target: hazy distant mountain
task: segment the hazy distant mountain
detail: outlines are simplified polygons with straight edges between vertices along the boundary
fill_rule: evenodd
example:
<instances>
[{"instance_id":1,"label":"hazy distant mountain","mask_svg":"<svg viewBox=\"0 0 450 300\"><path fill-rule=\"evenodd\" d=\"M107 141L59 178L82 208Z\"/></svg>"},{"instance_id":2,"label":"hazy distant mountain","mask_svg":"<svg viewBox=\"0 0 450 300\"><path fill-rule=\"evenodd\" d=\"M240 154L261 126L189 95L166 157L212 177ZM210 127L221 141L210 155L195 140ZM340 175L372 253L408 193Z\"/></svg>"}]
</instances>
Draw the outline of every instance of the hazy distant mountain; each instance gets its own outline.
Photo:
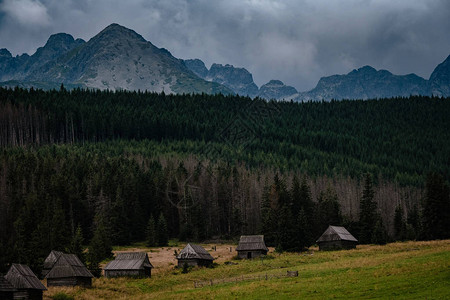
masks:
<instances>
[{"instance_id":1,"label":"hazy distant mountain","mask_svg":"<svg viewBox=\"0 0 450 300\"><path fill-rule=\"evenodd\" d=\"M213 64L209 70L205 66L204 62L199 59L189 59L185 61L185 65L194 73L205 80L218 83L227 87L237 94L245 96L255 97L258 93L258 87L253 81L253 77L251 73L244 68L237 68L232 65Z\"/></svg>"},{"instance_id":2,"label":"hazy distant mountain","mask_svg":"<svg viewBox=\"0 0 450 300\"><path fill-rule=\"evenodd\" d=\"M384 70L376 70L368 65L357 70L354 70L345 75L335 75L321 78L315 88L310 91L302 93L295 99L301 101L315 100L348 99L369 99L398 96L425 95L429 94L427 81L424 79L414 74L404 75L405 76L394 75L388 71Z\"/></svg>"},{"instance_id":3,"label":"hazy distant mountain","mask_svg":"<svg viewBox=\"0 0 450 300\"><path fill-rule=\"evenodd\" d=\"M267 83L261 86L258 95L260 98L267 99L286 100L290 100L298 96L298 91L294 87L285 85L284 83L278 80L272 80Z\"/></svg>"},{"instance_id":4,"label":"hazy distant mountain","mask_svg":"<svg viewBox=\"0 0 450 300\"><path fill-rule=\"evenodd\" d=\"M75 39L69 34L62 33L51 35L46 44L30 56L26 54L14 57L7 49L0 49L0 84L4 86L15 86L45 88L58 88L62 82L67 88L80 86L84 87L115 90L119 89L142 90L171 93L234 93L246 96L280 100L315 101L337 99L366 99L388 97L418 95L432 95L450 97L450 56L435 68L428 81L414 74L402 75L395 75L385 70L376 70L370 66L366 66L344 75L335 75L321 78L315 88L306 92L299 92L293 87L284 85L280 80L272 80L260 88L254 83L252 74L244 68L238 68L231 65L213 64L209 70L200 59L186 60L177 59L166 49L156 47L134 31L117 24L111 24L87 42L80 39Z\"/></svg>"},{"instance_id":5,"label":"hazy distant mountain","mask_svg":"<svg viewBox=\"0 0 450 300\"><path fill-rule=\"evenodd\" d=\"M1 50L0 63L0 81L19 80L24 86L33 82L46 82L79 85L92 88L109 89L145 90L170 93L190 93L195 92L216 93L220 92L228 94L231 90L217 83L205 81L197 76L186 67L183 61L172 56L169 51L156 47L134 31L113 23L91 39L87 43L81 40L75 40L70 35L64 34L52 35L44 47L38 49L32 56L8 57L6 50Z\"/></svg>"},{"instance_id":6,"label":"hazy distant mountain","mask_svg":"<svg viewBox=\"0 0 450 300\"><path fill-rule=\"evenodd\" d=\"M445 61L438 65L432 73L429 80L430 93L437 96L441 96L450 97L450 54Z\"/></svg>"}]
</instances>

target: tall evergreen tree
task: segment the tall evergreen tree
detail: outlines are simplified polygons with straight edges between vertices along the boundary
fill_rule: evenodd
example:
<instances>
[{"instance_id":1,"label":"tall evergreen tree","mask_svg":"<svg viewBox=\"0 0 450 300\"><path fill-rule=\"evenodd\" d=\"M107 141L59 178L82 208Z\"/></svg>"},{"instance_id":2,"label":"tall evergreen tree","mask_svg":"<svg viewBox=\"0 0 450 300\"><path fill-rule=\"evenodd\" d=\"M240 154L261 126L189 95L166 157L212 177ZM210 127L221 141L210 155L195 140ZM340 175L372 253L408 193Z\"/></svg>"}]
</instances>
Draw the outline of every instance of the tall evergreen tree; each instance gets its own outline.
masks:
<instances>
[{"instance_id":1,"label":"tall evergreen tree","mask_svg":"<svg viewBox=\"0 0 450 300\"><path fill-rule=\"evenodd\" d=\"M89 270L97 277L101 275L100 262L107 258L113 257L111 243L109 235L108 230L102 217L97 216L97 225L92 239L88 248L88 253L87 257L88 265Z\"/></svg>"},{"instance_id":2,"label":"tall evergreen tree","mask_svg":"<svg viewBox=\"0 0 450 300\"><path fill-rule=\"evenodd\" d=\"M360 203L359 228L360 226L359 243L366 244L371 242L373 233L374 227L377 221L377 215L376 211L377 205L374 199L374 192L373 188L372 177L368 172L365 176L363 194Z\"/></svg>"},{"instance_id":3,"label":"tall evergreen tree","mask_svg":"<svg viewBox=\"0 0 450 300\"><path fill-rule=\"evenodd\" d=\"M450 188L441 175L436 173L432 173L427 176L425 196L423 207L423 225L424 237L427 239L445 239L450 237Z\"/></svg>"},{"instance_id":4,"label":"tall evergreen tree","mask_svg":"<svg viewBox=\"0 0 450 300\"><path fill-rule=\"evenodd\" d=\"M403 214L403 209L400 205L396 208L394 216L394 236L395 240L397 240L401 241L405 239L406 231L406 225L405 220Z\"/></svg>"},{"instance_id":5,"label":"tall evergreen tree","mask_svg":"<svg viewBox=\"0 0 450 300\"><path fill-rule=\"evenodd\" d=\"M157 229L157 236L158 246L167 246L168 244L169 236L166 219L165 218L163 214L164 213L161 213L158 220Z\"/></svg>"},{"instance_id":6,"label":"tall evergreen tree","mask_svg":"<svg viewBox=\"0 0 450 300\"><path fill-rule=\"evenodd\" d=\"M85 262L84 245L83 247L84 239L82 229L80 225L78 225L74 234L71 240L69 248L67 249L69 254L70 253L74 254L83 262Z\"/></svg>"},{"instance_id":7,"label":"tall evergreen tree","mask_svg":"<svg viewBox=\"0 0 450 300\"><path fill-rule=\"evenodd\" d=\"M154 219L152 215L150 215L150 216L146 230L146 244L148 247L152 247L157 246L158 242L157 244L156 228Z\"/></svg>"}]
</instances>

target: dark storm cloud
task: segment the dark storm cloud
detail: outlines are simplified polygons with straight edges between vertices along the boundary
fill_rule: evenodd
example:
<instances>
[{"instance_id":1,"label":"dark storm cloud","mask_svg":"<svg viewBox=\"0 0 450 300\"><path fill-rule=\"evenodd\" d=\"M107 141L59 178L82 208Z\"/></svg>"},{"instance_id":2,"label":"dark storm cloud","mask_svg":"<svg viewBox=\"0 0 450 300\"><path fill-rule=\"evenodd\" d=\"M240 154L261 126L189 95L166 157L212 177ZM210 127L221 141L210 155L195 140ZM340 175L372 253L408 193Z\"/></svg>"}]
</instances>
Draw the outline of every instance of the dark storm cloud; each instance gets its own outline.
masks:
<instances>
[{"instance_id":1,"label":"dark storm cloud","mask_svg":"<svg viewBox=\"0 0 450 300\"><path fill-rule=\"evenodd\" d=\"M222 1L200 0L171 0L159 1L137 0L57 0L2 0L0 4L0 48L6 47L14 54L25 52L32 54L38 47L44 45L50 33L65 32L87 40L111 23L115 22L135 30L157 46L167 48L178 58L201 58L208 66L213 63L228 63L246 68L253 73L255 81L259 86L272 79L279 79L301 90L313 88L321 76L346 73L364 65L371 65L378 69L387 69L397 74L415 73L428 79L434 67L450 54L450 1L446 0L372 0L338 0L334 1L298 0L269 1L261 0L232 0Z\"/></svg>"}]
</instances>

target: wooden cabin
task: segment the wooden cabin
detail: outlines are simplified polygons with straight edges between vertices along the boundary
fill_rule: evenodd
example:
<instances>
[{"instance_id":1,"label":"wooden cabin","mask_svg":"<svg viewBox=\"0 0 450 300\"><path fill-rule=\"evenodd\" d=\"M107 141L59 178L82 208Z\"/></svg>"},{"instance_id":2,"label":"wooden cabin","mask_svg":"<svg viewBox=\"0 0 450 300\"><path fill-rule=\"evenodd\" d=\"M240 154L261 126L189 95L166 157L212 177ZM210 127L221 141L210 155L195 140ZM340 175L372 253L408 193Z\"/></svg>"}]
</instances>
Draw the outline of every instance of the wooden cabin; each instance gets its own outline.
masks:
<instances>
[{"instance_id":1,"label":"wooden cabin","mask_svg":"<svg viewBox=\"0 0 450 300\"><path fill-rule=\"evenodd\" d=\"M202 246L188 243L185 248L181 251L177 257L178 263L178 267L182 267L186 264L189 266L207 266L211 265L214 259Z\"/></svg>"},{"instance_id":2,"label":"wooden cabin","mask_svg":"<svg viewBox=\"0 0 450 300\"><path fill-rule=\"evenodd\" d=\"M18 291L2 276L0 276L0 299L5 300L13 300L14 298L14 292Z\"/></svg>"},{"instance_id":3,"label":"wooden cabin","mask_svg":"<svg viewBox=\"0 0 450 300\"><path fill-rule=\"evenodd\" d=\"M44 263L42 273L42 278L44 278L53 267L56 262L63 253L63 252L52 250L45 260Z\"/></svg>"},{"instance_id":4,"label":"wooden cabin","mask_svg":"<svg viewBox=\"0 0 450 300\"><path fill-rule=\"evenodd\" d=\"M94 277L91 273L80 260L75 254L68 254L62 253L54 264L51 270L47 274L45 278L47 279L47 286L79 286L90 287L92 284L92 277Z\"/></svg>"},{"instance_id":5,"label":"wooden cabin","mask_svg":"<svg viewBox=\"0 0 450 300\"><path fill-rule=\"evenodd\" d=\"M43 292L46 288L28 266L20 264L12 264L8 272L4 277L13 287L15 289L13 298L17 299L42 300L43 296Z\"/></svg>"},{"instance_id":6,"label":"wooden cabin","mask_svg":"<svg viewBox=\"0 0 450 300\"><path fill-rule=\"evenodd\" d=\"M339 226L331 226L331 224L316 242L319 246L319 250L332 250L349 249L356 248L358 241L353 235L348 232L346 228Z\"/></svg>"},{"instance_id":7,"label":"wooden cabin","mask_svg":"<svg viewBox=\"0 0 450 300\"><path fill-rule=\"evenodd\" d=\"M262 255L266 255L269 250L266 246L264 240L264 235L250 235L248 236L241 236L238 247L235 249L238 253L238 257L242 259L250 259L258 257Z\"/></svg>"},{"instance_id":8,"label":"wooden cabin","mask_svg":"<svg viewBox=\"0 0 450 300\"><path fill-rule=\"evenodd\" d=\"M104 268L105 277L145 277L151 277L151 270L153 267L149 260L147 253L143 252L126 252L124 253L118 253L115 259L107 264Z\"/></svg>"}]
</instances>

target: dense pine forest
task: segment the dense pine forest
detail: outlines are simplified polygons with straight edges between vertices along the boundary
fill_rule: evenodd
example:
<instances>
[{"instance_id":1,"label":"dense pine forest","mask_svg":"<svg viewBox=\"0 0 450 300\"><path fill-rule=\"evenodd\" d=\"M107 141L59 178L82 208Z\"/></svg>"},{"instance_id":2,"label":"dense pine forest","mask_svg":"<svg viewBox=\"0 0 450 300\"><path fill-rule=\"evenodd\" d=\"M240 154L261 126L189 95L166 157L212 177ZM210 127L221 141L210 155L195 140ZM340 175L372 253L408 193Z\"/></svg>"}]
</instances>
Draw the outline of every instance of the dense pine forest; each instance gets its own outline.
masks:
<instances>
[{"instance_id":1,"label":"dense pine forest","mask_svg":"<svg viewBox=\"0 0 450 300\"><path fill-rule=\"evenodd\" d=\"M0 273L11 261L25 263L37 270L51 249L65 250L83 255L82 246L89 245L87 260L93 270L110 252L111 243L122 245L144 240L150 245L165 245L169 237L199 241L214 238L230 239L245 233L264 233L268 243L282 251L301 250L312 244L329 224L347 226L362 243L382 243L389 240L441 238L449 238L450 120L450 99L419 97L355 101L310 102L306 103L272 102L237 96L209 95L169 95L144 92L71 90L50 91L0 88L0 251Z\"/></svg>"}]
</instances>

